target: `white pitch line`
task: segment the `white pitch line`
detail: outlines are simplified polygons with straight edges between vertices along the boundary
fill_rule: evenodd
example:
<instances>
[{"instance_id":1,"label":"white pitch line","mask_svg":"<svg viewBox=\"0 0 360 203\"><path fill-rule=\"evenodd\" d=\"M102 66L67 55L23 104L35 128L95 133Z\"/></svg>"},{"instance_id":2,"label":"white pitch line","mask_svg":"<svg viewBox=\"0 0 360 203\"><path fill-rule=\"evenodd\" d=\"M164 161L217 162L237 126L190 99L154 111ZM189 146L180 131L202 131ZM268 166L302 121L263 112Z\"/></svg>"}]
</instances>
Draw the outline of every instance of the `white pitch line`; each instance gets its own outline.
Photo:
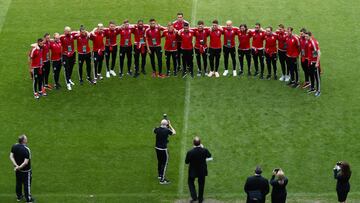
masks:
<instances>
[{"instance_id":1,"label":"white pitch line","mask_svg":"<svg viewBox=\"0 0 360 203\"><path fill-rule=\"evenodd\" d=\"M2 0L0 3L0 8L1 6L0 13L0 34L2 31L2 29L5 22L8 10L10 6L12 0Z\"/></svg>"},{"instance_id":2,"label":"white pitch line","mask_svg":"<svg viewBox=\"0 0 360 203\"><path fill-rule=\"evenodd\" d=\"M187 77L186 82L185 90L184 107L184 116L182 136L181 143L180 157L179 164L178 195L181 196L183 195L184 181L184 176L185 162L184 164L187 142L186 144L186 139L188 128L188 124L190 105L191 87L191 83L189 79ZM195 25L197 6L198 0L194 0L192 1L191 22L189 22L193 25Z\"/></svg>"}]
</instances>

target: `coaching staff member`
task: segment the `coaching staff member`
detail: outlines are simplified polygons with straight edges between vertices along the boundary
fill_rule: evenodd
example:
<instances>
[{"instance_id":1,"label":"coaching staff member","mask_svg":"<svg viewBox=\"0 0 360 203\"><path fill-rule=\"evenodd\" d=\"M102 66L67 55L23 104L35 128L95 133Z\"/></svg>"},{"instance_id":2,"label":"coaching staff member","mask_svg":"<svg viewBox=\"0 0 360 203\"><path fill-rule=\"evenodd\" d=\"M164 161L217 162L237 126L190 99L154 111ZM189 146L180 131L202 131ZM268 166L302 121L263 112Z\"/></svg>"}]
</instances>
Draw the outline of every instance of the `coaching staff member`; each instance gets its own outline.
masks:
<instances>
[{"instance_id":1,"label":"coaching staff member","mask_svg":"<svg viewBox=\"0 0 360 203\"><path fill-rule=\"evenodd\" d=\"M265 203L266 199L266 196L269 192L269 183L267 179L261 176L262 170L258 165L255 170L255 175L253 176L248 177L244 187L244 189L247 194L247 203Z\"/></svg>"},{"instance_id":2,"label":"coaching staff member","mask_svg":"<svg viewBox=\"0 0 360 203\"><path fill-rule=\"evenodd\" d=\"M27 143L28 143L26 135L21 135L18 139L18 143L13 145L11 151L10 155L10 159L12 163L14 166L14 170L16 174L16 189L17 201L21 201L23 198L22 190L22 186L24 186L24 189L25 199L27 203L33 202L33 198L31 196L31 182L32 178L31 165L31 152L29 148L27 147Z\"/></svg>"},{"instance_id":3,"label":"coaching staff member","mask_svg":"<svg viewBox=\"0 0 360 203\"><path fill-rule=\"evenodd\" d=\"M170 135L175 135L176 133L175 129L171 125L169 120L165 119L162 119L160 127L154 129L154 133L156 134L156 141L155 148L158 161L158 177L160 181L160 184L169 184L170 182L169 180L165 179L166 169L168 162L169 155L168 152L167 148L168 138Z\"/></svg>"},{"instance_id":4,"label":"coaching staff member","mask_svg":"<svg viewBox=\"0 0 360 203\"><path fill-rule=\"evenodd\" d=\"M209 175L208 174L207 169L207 162L206 164L207 159L211 159L211 155L209 151L205 148L202 145L199 137L195 137L193 141L194 146L191 150L187 152L185 163L189 165L188 184L192 199L191 202L198 201L199 203L203 202L203 197L205 181L205 176ZM198 182L199 192L198 196L197 196L194 182L196 177L197 179L198 177Z\"/></svg>"}]
</instances>

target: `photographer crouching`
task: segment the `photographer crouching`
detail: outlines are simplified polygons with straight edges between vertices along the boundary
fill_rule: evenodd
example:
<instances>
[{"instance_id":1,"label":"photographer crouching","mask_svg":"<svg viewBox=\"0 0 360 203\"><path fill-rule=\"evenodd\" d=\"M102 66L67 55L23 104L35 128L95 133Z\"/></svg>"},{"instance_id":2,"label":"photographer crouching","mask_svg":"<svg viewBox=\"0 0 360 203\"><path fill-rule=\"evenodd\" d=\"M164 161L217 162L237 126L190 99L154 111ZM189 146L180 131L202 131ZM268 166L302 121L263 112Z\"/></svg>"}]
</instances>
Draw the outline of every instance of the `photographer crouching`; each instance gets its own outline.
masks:
<instances>
[{"instance_id":1,"label":"photographer crouching","mask_svg":"<svg viewBox=\"0 0 360 203\"><path fill-rule=\"evenodd\" d=\"M158 163L158 178L160 182L158 183L163 184L169 184L170 182L169 180L165 179L165 175L167 166L168 164L169 154L167 148L168 141L168 137L172 135L175 135L176 133L175 129L171 126L170 120L167 119L167 115L165 114L164 113L164 118L161 120L160 127L155 128L153 132L154 132L156 136L156 140L155 147Z\"/></svg>"},{"instance_id":2,"label":"photographer crouching","mask_svg":"<svg viewBox=\"0 0 360 203\"><path fill-rule=\"evenodd\" d=\"M334 177L337 181L336 189L338 198L338 201L341 203L345 203L347 198L348 193L350 190L350 185L349 180L351 176L351 172L349 163L340 161L341 162L337 162L333 170L334 172Z\"/></svg>"}]
</instances>

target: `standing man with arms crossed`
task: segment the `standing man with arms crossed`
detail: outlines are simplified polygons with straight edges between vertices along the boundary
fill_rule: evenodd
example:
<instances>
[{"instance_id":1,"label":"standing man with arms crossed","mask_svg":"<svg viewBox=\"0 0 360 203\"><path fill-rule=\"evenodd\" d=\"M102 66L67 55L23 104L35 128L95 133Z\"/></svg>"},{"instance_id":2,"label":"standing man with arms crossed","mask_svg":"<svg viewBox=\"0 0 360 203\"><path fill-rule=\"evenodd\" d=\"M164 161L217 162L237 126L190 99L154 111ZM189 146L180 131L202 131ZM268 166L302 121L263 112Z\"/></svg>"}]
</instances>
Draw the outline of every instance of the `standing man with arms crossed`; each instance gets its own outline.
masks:
<instances>
[{"instance_id":1,"label":"standing man with arms crossed","mask_svg":"<svg viewBox=\"0 0 360 203\"><path fill-rule=\"evenodd\" d=\"M255 29L251 31L252 41L252 54L255 67L255 72L254 76L257 76L258 74L258 67L260 61L261 72L260 75L260 79L263 79L264 69L264 47L263 43L265 38L265 34L261 27L260 23L256 23L255 25Z\"/></svg>"},{"instance_id":2,"label":"standing man with arms crossed","mask_svg":"<svg viewBox=\"0 0 360 203\"><path fill-rule=\"evenodd\" d=\"M27 203L31 203L35 200L32 198L31 191L32 174L31 163L31 152L29 148L27 146L28 141L26 135L21 135L18 139L18 143L13 145L10 154L10 159L14 167L14 170L16 174L16 189L17 201L21 201L23 198L22 187L24 187L24 189L25 199Z\"/></svg>"},{"instance_id":3,"label":"standing man with arms crossed","mask_svg":"<svg viewBox=\"0 0 360 203\"><path fill-rule=\"evenodd\" d=\"M204 202L203 201L203 197L205 182L205 178L208 174L206 161L208 160L212 160L210 152L205 148L202 145L199 137L195 137L193 141L194 146L193 149L189 150L187 153L185 161L186 164L189 164L188 177L188 184L192 200L189 202L193 202L197 201L200 203ZM197 196L194 182L197 177L198 179L198 187L199 192Z\"/></svg>"},{"instance_id":4,"label":"standing man with arms crossed","mask_svg":"<svg viewBox=\"0 0 360 203\"><path fill-rule=\"evenodd\" d=\"M282 81L288 82L290 80L289 71L288 67L286 65L286 61L287 57L286 54L287 46L286 41L288 36L286 32L285 33L285 28L283 24L280 24L278 29L276 32L276 33L278 36L278 54L282 72L282 75L279 80Z\"/></svg>"},{"instance_id":5,"label":"standing man with arms crossed","mask_svg":"<svg viewBox=\"0 0 360 203\"><path fill-rule=\"evenodd\" d=\"M316 97L320 96L321 92L321 84L320 75L321 71L320 64L320 59L321 55L320 48L318 41L313 37L311 32L309 31L308 30L305 36L308 41L307 45L308 63L310 75L311 85L311 89L310 87L309 93L315 92ZM316 86L317 86L315 91L315 80L316 82Z\"/></svg>"},{"instance_id":6,"label":"standing man with arms crossed","mask_svg":"<svg viewBox=\"0 0 360 203\"><path fill-rule=\"evenodd\" d=\"M240 26L240 30L238 33L239 46L238 49L238 54L240 66L240 70L239 75L242 75L244 71L243 72L244 62L244 56L246 57L248 70L248 76L251 76L251 55L250 44L251 34L247 28L247 25L245 24L241 24Z\"/></svg>"},{"instance_id":7,"label":"standing man with arms crossed","mask_svg":"<svg viewBox=\"0 0 360 203\"><path fill-rule=\"evenodd\" d=\"M177 133L170 123L170 121L166 119L162 119L160 127L155 128L153 132L155 133L156 137L155 149L157 157L158 163L158 178L160 182L158 183L163 184L168 184L171 182L165 178L166 170L168 163L169 156L167 147L168 141L168 137Z\"/></svg>"},{"instance_id":8,"label":"standing man with arms crossed","mask_svg":"<svg viewBox=\"0 0 360 203\"><path fill-rule=\"evenodd\" d=\"M74 48L74 36L78 33L76 32L71 32L71 28L67 26L64 29L64 34L60 36L61 46L62 44L62 62L64 66L65 72L65 77L68 91L72 90L71 86L76 84L71 80L71 77L73 69L76 59L76 54Z\"/></svg>"},{"instance_id":9,"label":"standing man with arms crossed","mask_svg":"<svg viewBox=\"0 0 360 203\"><path fill-rule=\"evenodd\" d=\"M221 36L223 32L223 31L222 27L218 25L218 20L213 20L212 28L211 28L209 36L210 36L210 44L209 51L210 57L209 55L210 67L210 72L208 75L208 77L212 77L214 74L216 78L220 76L218 72L219 65L220 61L221 51Z\"/></svg>"},{"instance_id":10,"label":"standing man with arms crossed","mask_svg":"<svg viewBox=\"0 0 360 203\"><path fill-rule=\"evenodd\" d=\"M202 57L204 67L203 75L208 76L207 70L207 66L208 50L207 39L210 34L210 30L209 29L204 27L204 22L200 20L199 22L198 20L198 24L197 28L193 29L194 30L195 40L195 52L198 69L198 74L196 75L200 76L202 75L201 60Z\"/></svg>"},{"instance_id":11,"label":"standing man with arms crossed","mask_svg":"<svg viewBox=\"0 0 360 203\"><path fill-rule=\"evenodd\" d=\"M140 56L141 54L141 71L145 76L146 72L145 70L146 60L147 50L146 45L145 32L148 27L149 29L149 25L144 25L143 20L138 20L137 25L135 25L134 32L133 31L134 37L134 54L135 68L135 72L134 77L138 77L139 73Z\"/></svg>"},{"instance_id":12,"label":"standing man with arms crossed","mask_svg":"<svg viewBox=\"0 0 360 203\"><path fill-rule=\"evenodd\" d=\"M289 71L290 69L290 81L287 85L294 87L292 88L296 88L299 86L298 63L298 57L300 53L300 42L298 36L297 37L294 33L293 35L293 28L288 26L287 30L288 32L288 36L286 41L287 47L287 63L286 61Z\"/></svg>"},{"instance_id":13,"label":"standing man with arms crossed","mask_svg":"<svg viewBox=\"0 0 360 203\"><path fill-rule=\"evenodd\" d=\"M149 19L150 27L146 30L145 34L146 40L146 44L150 57L152 69L153 70L152 77L157 77L158 75L161 79L165 77L162 73L162 54L161 41L162 31L165 30L165 29L156 23L155 19ZM155 65L155 53L157 57L158 73L156 72Z\"/></svg>"},{"instance_id":14,"label":"standing man with arms crossed","mask_svg":"<svg viewBox=\"0 0 360 203\"><path fill-rule=\"evenodd\" d=\"M60 34L58 33L54 33L54 40L50 42L51 59L53 68L53 72L55 87L56 89L60 89L61 85L60 86L59 80L61 68L61 55L62 55L61 51L62 51L60 39Z\"/></svg>"},{"instance_id":15,"label":"standing man with arms crossed","mask_svg":"<svg viewBox=\"0 0 360 203\"><path fill-rule=\"evenodd\" d=\"M236 68L236 64L235 51L236 53L235 46L235 36L237 36L239 29L235 27L232 26L232 21L228 20L225 27L223 27L223 32L224 38L223 42L224 58L225 72L224 70L223 76L227 76L228 74L228 63L229 55L231 56L233 68L233 75L234 77L237 76Z\"/></svg>"},{"instance_id":16,"label":"standing man with arms crossed","mask_svg":"<svg viewBox=\"0 0 360 203\"><path fill-rule=\"evenodd\" d=\"M181 13L180 11L178 14L177 12L177 20L173 22L173 25L175 29L179 31L180 30L184 28L184 23L189 23L188 21L184 20L182 11ZM177 67L178 65L180 71L181 67L181 52L182 54L181 47L181 39L178 35L177 37Z\"/></svg>"},{"instance_id":17,"label":"standing man with arms crossed","mask_svg":"<svg viewBox=\"0 0 360 203\"><path fill-rule=\"evenodd\" d=\"M111 74L111 76L116 76L116 74L114 70L116 61L118 47L117 42L117 35L119 34L119 30L116 27L116 26L115 22L111 21L109 23L109 27L104 29L104 33L106 38L105 49L105 54L106 68L107 72L106 73L106 77L109 78ZM111 57L111 68L110 65L110 55Z\"/></svg>"}]
</instances>

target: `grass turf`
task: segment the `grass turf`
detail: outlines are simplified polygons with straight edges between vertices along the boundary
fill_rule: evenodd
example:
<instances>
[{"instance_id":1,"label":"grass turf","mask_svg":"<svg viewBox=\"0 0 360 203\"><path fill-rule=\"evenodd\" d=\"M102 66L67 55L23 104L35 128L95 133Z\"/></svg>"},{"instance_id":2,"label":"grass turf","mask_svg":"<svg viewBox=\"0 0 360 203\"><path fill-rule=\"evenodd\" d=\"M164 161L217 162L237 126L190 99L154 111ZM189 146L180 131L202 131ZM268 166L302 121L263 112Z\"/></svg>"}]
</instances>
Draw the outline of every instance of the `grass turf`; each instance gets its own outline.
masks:
<instances>
[{"instance_id":1,"label":"grass turf","mask_svg":"<svg viewBox=\"0 0 360 203\"><path fill-rule=\"evenodd\" d=\"M274 167L282 167L291 181L288 187L289 199L293 202L336 202L335 185L331 170L336 160L347 160L352 164L353 176L351 180L352 186L349 198L352 202L360 202L359 174L359 144L358 140L359 122L359 86L356 79L359 74L356 68L359 63L359 47L354 43L360 40L357 14L360 4L356 1L293 1L265 0L258 4L231 0L219 1L164 1L73 1L65 0L60 3L37 0L33 1L5 0L0 3L0 47L4 47L0 53L0 121L1 125L0 160L0 202L14 202L14 177L8 158L10 147L16 140L16 136L24 132L29 135L33 158L33 183L32 192L39 202L171 202L188 197L186 178L187 167L183 165L184 152L191 147L191 138L199 134L215 158L209 165L209 175L206 186L205 197L222 201L235 202L244 199L243 184L247 176L251 174L255 165L260 164L264 167L264 175L268 177ZM208 25L214 17L223 22L231 18L235 25L245 22L250 25L260 21L263 25L283 23L292 26L297 30L304 26L311 30L320 42L324 72L322 84L322 96L318 98L307 95L301 90L294 90L277 81L262 81L252 78L188 79L172 78L161 80L143 76L137 80L130 78L104 80L94 87L86 84L82 87L76 86L71 93L64 90L52 91L48 97L35 102L31 94L31 82L28 78L26 54L30 43L46 32L61 32L66 24L76 29L82 23L90 29L100 21L105 23L114 18L118 23L128 17L132 23L139 18L146 20L154 16L162 25L172 20L179 10L185 12L185 19L195 21L203 18ZM152 132L164 112L168 114L179 134L169 140L170 162L167 175L173 183L166 187L158 185L156 178L156 160L153 147L154 139ZM76 65L73 78L77 77ZM149 73L150 67L148 62L147 69Z\"/></svg>"}]
</instances>

